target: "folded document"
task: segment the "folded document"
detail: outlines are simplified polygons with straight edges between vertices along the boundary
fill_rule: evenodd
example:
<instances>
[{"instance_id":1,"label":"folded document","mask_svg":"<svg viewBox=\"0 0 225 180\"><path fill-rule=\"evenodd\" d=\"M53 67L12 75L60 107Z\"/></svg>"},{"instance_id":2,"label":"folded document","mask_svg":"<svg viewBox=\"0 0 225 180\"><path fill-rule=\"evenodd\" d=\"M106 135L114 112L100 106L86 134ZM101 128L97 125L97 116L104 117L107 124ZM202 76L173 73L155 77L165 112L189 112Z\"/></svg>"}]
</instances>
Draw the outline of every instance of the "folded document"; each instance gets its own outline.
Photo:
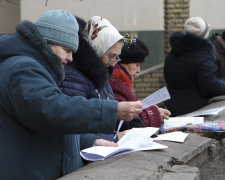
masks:
<instances>
[{"instance_id":1,"label":"folded document","mask_svg":"<svg viewBox=\"0 0 225 180\"><path fill-rule=\"evenodd\" d=\"M221 106L223 107L219 107L203 110L200 111L200 110L195 111L191 113L185 114L178 117L194 116L192 117L197 116L213 116L217 115L222 111L225 109L225 106Z\"/></svg>"},{"instance_id":2,"label":"folded document","mask_svg":"<svg viewBox=\"0 0 225 180\"><path fill-rule=\"evenodd\" d=\"M179 131L175 131L177 132L172 132L164 134L159 135L155 138L152 139L155 140L162 140L167 141L180 142L180 143L184 142L184 141L188 135L188 133L186 133Z\"/></svg>"},{"instance_id":3,"label":"folded document","mask_svg":"<svg viewBox=\"0 0 225 180\"><path fill-rule=\"evenodd\" d=\"M123 136L120 141L118 141L119 146L117 147L97 146L85 149L80 152L80 155L85 159L90 161L94 161L103 160L110 157L114 156L118 156L123 154L127 154L132 152L146 150L150 150L163 149L168 147L154 142L153 141L150 137L158 131L158 128L148 127L145 128L134 128L130 130L127 134Z\"/></svg>"}]
</instances>

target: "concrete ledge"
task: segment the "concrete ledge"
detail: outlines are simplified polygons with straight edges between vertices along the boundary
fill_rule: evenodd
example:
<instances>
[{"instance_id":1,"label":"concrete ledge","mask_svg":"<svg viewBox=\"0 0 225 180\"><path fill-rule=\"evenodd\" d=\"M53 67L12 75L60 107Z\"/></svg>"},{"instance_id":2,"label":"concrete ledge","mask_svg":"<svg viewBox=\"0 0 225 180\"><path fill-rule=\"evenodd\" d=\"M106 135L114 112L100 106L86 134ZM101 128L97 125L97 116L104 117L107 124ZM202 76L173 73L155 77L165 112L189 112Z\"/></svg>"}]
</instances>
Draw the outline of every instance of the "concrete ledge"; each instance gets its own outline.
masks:
<instances>
[{"instance_id":1,"label":"concrete ledge","mask_svg":"<svg viewBox=\"0 0 225 180\"><path fill-rule=\"evenodd\" d=\"M199 180L200 178L200 173L198 168L196 167L190 167L186 165L176 165L170 168L166 169L165 168L165 173L163 177L162 176L161 180L182 180L180 179L185 180L183 179L188 180Z\"/></svg>"},{"instance_id":2,"label":"concrete ledge","mask_svg":"<svg viewBox=\"0 0 225 180\"><path fill-rule=\"evenodd\" d=\"M212 139L204 137L194 134L189 134L187 138L184 143L178 143L162 141L158 142L165 145L169 147L168 149L148 151L137 152L117 157L110 158L103 161L93 162L77 171L70 174L60 179L63 180L69 180L82 179L91 180L102 179L112 180L119 179L117 180L130 179L165 179L169 178L174 179L175 174L179 171L179 176L177 175L177 179L179 179L178 177L186 177L191 180L198 179L199 175L199 170L195 168L187 166L183 166L186 163L191 160L206 149L213 143ZM192 175L185 176L190 173ZM180 164L181 166L175 166ZM204 155L207 156L207 154Z\"/></svg>"},{"instance_id":3,"label":"concrete ledge","mask_svg":"<svg viewBox=\"0 0 225 180\"><path fill-rule=\"evenodd\" d=\"M187 137L184 143L178 143L163 141L157 141L160 143L168 146L168 149L148 151L137 152L117 157L110 158L103 161L94 162L64 177L60 178L62 180L73 180L77 179L94 180L125 180L123 179L130 180L148 180L181 180L200 180L199 169L203 164L216 158L222 152L224 153L223 149L224 149L225 140L221 139L220 141L205 137L199 135L194 133L190 133ZM224 97L214 99L214 103L201 109L207 109L216 107L225 106ZM223 112L219 113L220 114L212 119L225 119L225 109Z\"/></svg>"}]
</instances>

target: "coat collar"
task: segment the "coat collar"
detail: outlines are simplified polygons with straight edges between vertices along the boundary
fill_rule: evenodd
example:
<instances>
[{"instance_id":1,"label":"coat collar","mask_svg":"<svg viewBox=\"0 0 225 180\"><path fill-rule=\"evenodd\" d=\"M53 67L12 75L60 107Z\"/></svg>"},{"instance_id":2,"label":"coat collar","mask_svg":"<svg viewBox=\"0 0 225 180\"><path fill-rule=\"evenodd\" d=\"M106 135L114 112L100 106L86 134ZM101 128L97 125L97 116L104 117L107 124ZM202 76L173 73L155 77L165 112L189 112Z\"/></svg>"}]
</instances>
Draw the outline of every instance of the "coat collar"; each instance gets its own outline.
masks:
<instances>
[{"instance_id":1,"label":"coat collar","mask_svg":"<svg viewBox=\"0 0 225 180\"><path fill-rule=\"evenodd\" d=\"M47 42L41 35L34 24L31 22L26 20L19 23L16 28L17 32L20 35L36 50L36 55L34 58L46 68L53 76L56 80L62 80L64 77L64 69L61 64L61 59L55 54L54 53L48 45ZM28 55L29 57L29 53L24 55Z\"/></svg>"},{"instance_id":2,"label":"coat collar","mask_svg":"<svg viewBox=\"0 0 225 180\"><path fill-rule=\"evenodd\" d=\"M109 78L109 74L107 68L102 62L94 50L84 37L83 33L80 31L78 32L79 36L79 44L78 51L74 54L73 55L73 59L72 66L79 70L79 71L87 77L93 82L97 89L102 89Z\"/></svg>"},{"instance_id":3,"label":"coat collar","mask_svg":"<svg viewBox=\"0 0 225 180\"><path fill-rule=\"evenodd\" d=\"M131 78L128 73L120 64L116 64L116 65L113 71L112 75L111 80L120 80L124 82L126 86L128 86L132 91L133 89Z\"/></svg>"},{"instance_id":4,"label":"coat collar","mask_svg":"<svg viewBox=\"0 0 225 180\"><path fill-rule=\"evenodd\" d=\"M210 52L213 50L212 46L208 40L197 36L192 34L183 34L176 32L170 36L170 39L169 39L172 50L170 51L176 54L181 54L193 52L198 52L203 49Z\"/></svg>"}]
</instances>

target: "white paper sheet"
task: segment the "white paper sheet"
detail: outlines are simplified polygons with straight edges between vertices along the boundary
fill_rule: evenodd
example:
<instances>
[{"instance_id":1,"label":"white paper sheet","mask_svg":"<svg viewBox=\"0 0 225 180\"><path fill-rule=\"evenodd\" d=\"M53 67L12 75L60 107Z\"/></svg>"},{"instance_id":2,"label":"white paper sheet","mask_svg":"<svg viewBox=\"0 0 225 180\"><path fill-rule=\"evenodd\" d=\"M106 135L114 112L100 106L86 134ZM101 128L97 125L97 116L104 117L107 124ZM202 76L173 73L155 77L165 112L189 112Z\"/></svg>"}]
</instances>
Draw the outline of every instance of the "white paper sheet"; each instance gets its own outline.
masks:
<instances>
[{"instance_id":1,"label":"white paper sheet","mask_svg":"<svg viewBox=\"0 0 225 180\"><path fill-rule=\"evenodd\" d=\"M177 142L184 142L184 141L188 135L188 133L186 133L179 131L175 131L177 132L172 132L164 134L158 135L158 137L152 139L155 140L163 140Z\"/></svg>"},{"instance_id":2,"label":"white paper sheet","mask_svg":"<svg viewBox=\"0 0 225 180\"><path fill-rule=\"evenodd\" d=\"M147 127L145 128L134 128L129 131L126 135L125 134L118 143L119 145L120 146L116 147L97 146L82 150L80 154L83 158L90 161L94 161L103 160L110 157L115 156L117 156L137 151L146 150L148 150L163 149L168 147L154 142L153 141L150 137L151 136L158 131L158 128Z\"/></svg>"},{"instance_id":3,"label":"white paper sheet","mask_svg":"<svg viewBox=\"0 0 225 180\"><path fill-rule=\"evenodd\" d=\"M118 144L122 147L127 147L135 149L140 147L140 143L141 145L145 140L150 138L151 136L157 132L159 128L149 127L145 127L147 128L134 128L124 135L118 142Z\"/></svg>"},{"instance_id":4,"label":"white paper sheet","mask_svg":"<svg viewBox=\"0 0 225 180\"><path fill-rule=\"evenodd\" d=\"M199 111L190 113L180 116L179 117L194 116L205 116L216 115L220 112L225 109L225 106L221 106L223 107L214 108L206 110Z\"/></svg>"},{"instance_id":5,"label":"white paper sheet","mask_svg":"<svg viewBox=\"0 0 225 180\"><path fill-rule=\"evenodd\" d=\"M148 96L141 101L142 103L142 109L148 108L149 107L153 105L155 105L164 101L170 99L170 96L168 91L166 87L164 87L153 93Z\"/></svg>"},{"instance_id":6,"label":"white paper sheet","mask_svg":"<svg viewBox=\"0 0 225 180\"><path fill-rule=\"evenodd\" d=\"M204 117L171 117L167 120L164 120L163 130L164 129L168 129L175 128L184 127L188 125L190 125L199 124L204 122Z\"/></svg>"}]
</instances>

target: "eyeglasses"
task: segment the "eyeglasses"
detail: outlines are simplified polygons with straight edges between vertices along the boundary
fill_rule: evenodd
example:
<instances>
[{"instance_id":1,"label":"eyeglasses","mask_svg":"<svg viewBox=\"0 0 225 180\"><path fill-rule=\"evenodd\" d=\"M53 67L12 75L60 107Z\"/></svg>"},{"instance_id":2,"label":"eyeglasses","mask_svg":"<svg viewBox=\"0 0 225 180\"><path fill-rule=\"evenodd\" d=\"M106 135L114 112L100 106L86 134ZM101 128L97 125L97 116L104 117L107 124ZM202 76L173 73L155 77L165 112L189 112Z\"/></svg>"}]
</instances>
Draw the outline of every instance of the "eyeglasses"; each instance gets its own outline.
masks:
<instances>
[{"instance_id":1,"label":"eyeglasses","mask_svg":"<svg viewBox=\"0 0 225 180\"><path fill-rule=\"evenodd\" d=\"M118 63L118 62L122 60L118 57L120 56L109 57L111 56L107 55L108 61L110 63Z\"/></svg>"}]
</instances>

